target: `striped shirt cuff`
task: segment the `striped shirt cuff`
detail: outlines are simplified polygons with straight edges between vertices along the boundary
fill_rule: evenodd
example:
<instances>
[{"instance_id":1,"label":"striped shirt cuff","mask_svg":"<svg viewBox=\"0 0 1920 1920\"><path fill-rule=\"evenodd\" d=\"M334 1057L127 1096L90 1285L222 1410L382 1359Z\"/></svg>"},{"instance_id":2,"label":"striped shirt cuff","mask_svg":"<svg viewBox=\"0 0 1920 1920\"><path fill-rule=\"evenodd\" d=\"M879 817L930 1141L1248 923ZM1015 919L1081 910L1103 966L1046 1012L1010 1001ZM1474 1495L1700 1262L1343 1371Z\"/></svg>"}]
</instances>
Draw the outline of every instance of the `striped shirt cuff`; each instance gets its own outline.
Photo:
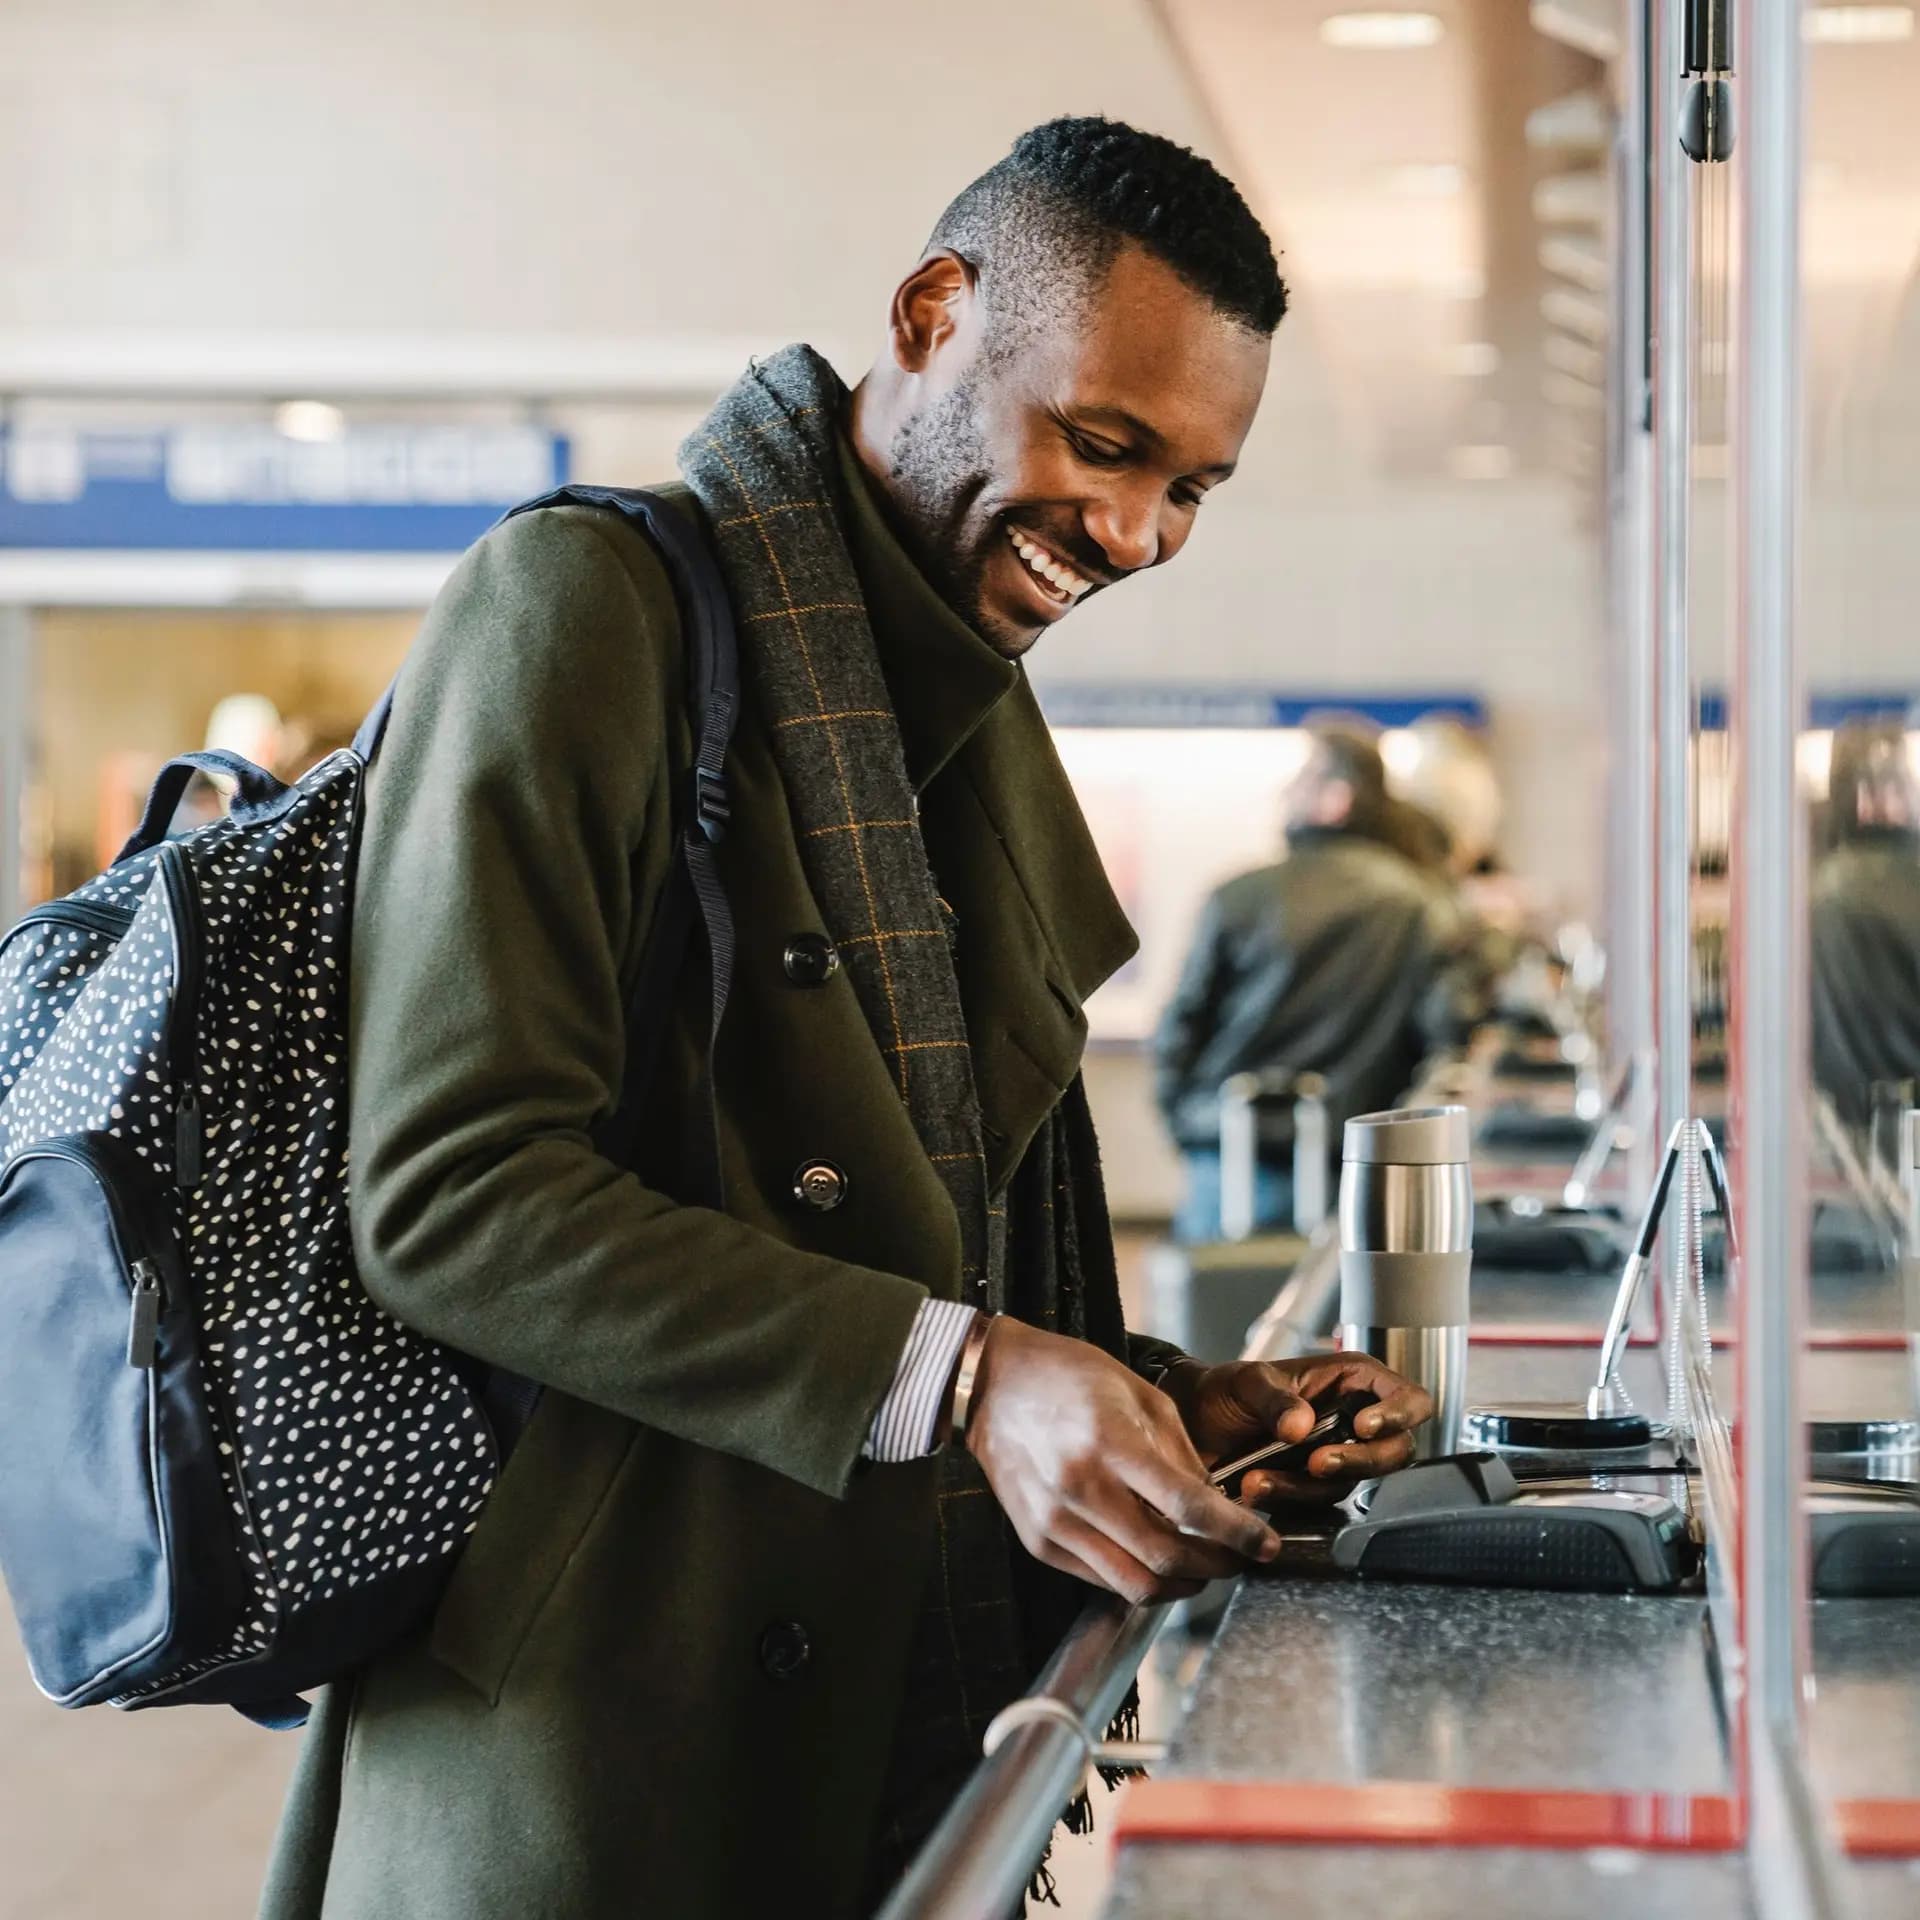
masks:
<instances>
[{"instance_id":1,"label":"striped shirt cuff","mask_svg":"<svg viewBox=\"0 0 1920 1920\"><path fill-rule=\"evenodd\" d=\"M877 1410L863 1452L872 1461L891 1465L924 1457L935 1451L935 1440L949 1385L977 1310L964 1303L929 1299L921 1304L896 1369L893 1383Z\"/></svg>"}]
</instances>

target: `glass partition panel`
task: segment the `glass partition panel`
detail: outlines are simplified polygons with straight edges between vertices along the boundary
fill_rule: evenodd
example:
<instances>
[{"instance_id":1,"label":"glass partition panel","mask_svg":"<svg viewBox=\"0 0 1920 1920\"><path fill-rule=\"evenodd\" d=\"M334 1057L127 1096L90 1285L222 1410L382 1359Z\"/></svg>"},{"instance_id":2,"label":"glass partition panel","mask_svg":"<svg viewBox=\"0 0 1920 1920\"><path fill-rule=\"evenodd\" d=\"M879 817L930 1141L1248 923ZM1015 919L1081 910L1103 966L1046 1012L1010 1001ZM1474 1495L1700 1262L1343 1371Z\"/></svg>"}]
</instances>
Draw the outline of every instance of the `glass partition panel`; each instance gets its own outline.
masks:
<instances>
[{"instance_id":1,"label":"glass partition panel","mask_svg":"<svg viewBox=\"0 0 1920 1920\"><path fill-rule=\"evenodd\" d=\"M1804 1372L1813 1484L1809 1563L1815 1686L1810 1721L1812 1766L1842 1845L1883 1851L1854 1861L1850 1889L1861 1914L1912 1911L1920 1833L1920 1414L1913 1361L1913 1147L1903 1147L1903 1119L1920 1098L1920 661L1912 619L1920 582L1920 194L1920 45L1910 7L1815 8L1806 49L1802 296L1805 320L1807 522L1803 550L1803 620L1811 697L1799 754L1809 826L1807 929L1813 1120L1811 1151L1812 1327Z\"/></svg>"}]
</instances>

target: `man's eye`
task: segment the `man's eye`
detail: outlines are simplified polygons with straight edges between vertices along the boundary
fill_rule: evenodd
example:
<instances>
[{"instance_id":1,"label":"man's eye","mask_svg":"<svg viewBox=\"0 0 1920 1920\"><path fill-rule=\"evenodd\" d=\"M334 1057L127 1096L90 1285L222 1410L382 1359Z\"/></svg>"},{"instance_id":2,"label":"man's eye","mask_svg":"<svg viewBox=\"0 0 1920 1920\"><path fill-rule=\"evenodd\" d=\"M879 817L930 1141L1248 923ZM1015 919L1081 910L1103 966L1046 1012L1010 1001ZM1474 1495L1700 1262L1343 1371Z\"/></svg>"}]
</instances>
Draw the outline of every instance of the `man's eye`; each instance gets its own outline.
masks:
<instances>
[{"instance_id":1,"label":"man's eye","mask_svg":"<svg viewBox=\"0 0 1920 1920\"><path fill-rule=\"evenodd\" d=\"M1191 487L1175 488L1172 496L1177 503L1190 509L1197 509L1206 497L1205 490Z\"/></svg>"},{"instance_id":2,"label":"man's eye","mask_svg":"<svg viewBox=\"0 0 1920 1920\"><path fill-rule=\"evenodd\" d=\"M1089 463L1100 466L1114 466L1122 463L1128 457L1126 449L1107 443L1088 440L1076 434L1070 436L1071 445L1078 456Z\"/></svg>"}]
</instances>

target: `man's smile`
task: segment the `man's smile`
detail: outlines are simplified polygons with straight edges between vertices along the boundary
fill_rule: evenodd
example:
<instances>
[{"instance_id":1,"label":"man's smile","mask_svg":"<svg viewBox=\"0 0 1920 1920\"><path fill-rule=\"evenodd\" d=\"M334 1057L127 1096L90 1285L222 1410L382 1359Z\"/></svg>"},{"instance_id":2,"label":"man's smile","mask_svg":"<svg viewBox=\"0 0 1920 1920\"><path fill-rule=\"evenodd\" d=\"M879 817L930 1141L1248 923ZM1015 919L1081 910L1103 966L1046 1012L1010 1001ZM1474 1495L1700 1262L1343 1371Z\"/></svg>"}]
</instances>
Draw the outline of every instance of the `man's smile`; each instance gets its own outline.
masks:
<instances>
[{"instance_id":1,"label":"man's smile","mask_svg":"<svg viewBox=\"0 0 1920 1920\"><path fill-rule=\"evenodd\" d=\"M1082 574L1051 548L1017 525L1008 524L1008 536L1017 554L1036 577L1065 605L1071 605L1098 584Z\"/></svg>"}]
</instances>

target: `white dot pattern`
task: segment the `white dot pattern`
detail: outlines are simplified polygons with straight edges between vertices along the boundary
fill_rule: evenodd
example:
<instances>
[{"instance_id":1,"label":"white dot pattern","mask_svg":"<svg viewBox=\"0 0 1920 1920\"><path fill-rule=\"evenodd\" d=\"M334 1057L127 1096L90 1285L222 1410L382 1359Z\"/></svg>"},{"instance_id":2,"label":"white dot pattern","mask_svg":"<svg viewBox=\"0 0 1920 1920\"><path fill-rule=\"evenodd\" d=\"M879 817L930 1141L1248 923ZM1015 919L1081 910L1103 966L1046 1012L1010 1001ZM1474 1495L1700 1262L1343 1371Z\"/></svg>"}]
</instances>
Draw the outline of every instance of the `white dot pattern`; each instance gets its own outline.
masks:
<instances>
[{"instance_id":1,"label":"white dot pattern","mask_svg":"<svg viewBox=\"0 0 1920 1920\"><path fill-rule=\"evenodd\" d=\"M474 1526L496 1470L493 1436L451 1355L381 1312L358 1284L349 1234L346 1036L353 858L365 767L346 750L310 771L269 821L217 821L180 843L197 898L201 958L192 1072L204 1129L203 1178L191 1192L175 1186L175 1082L163 1036L180 987L171 909L154 850L118 865L0 943L0 1166L20 1149L89 1132L113 1135L156 1170L195 1298L202 1377L252 1597L230 1642L142 1691L143 1695L271 1651L278 1632L299 1610L456 1552Z\"/></svg>"}]
</instances>

